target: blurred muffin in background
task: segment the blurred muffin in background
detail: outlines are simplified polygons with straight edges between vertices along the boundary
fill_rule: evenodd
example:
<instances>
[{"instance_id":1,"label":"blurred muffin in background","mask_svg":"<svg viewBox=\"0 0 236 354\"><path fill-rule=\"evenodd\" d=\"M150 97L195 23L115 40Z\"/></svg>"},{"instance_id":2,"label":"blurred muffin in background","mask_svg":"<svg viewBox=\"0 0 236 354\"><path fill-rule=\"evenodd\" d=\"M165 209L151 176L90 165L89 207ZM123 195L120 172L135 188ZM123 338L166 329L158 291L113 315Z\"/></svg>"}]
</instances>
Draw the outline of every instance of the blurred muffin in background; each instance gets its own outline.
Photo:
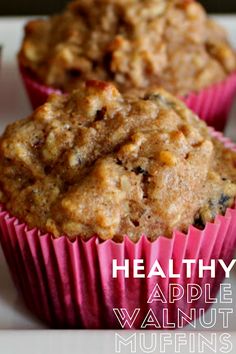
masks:
<instances>
[{"instance_id":1,"label":"blurred muffin in background","mask_svg":"<svg viewBox=\"0 0 236 354\"><path fill-rule=\"evenodd\" d=\"M172 93L183 96L193 91L197 91L223 80L236 69L236 56L229 44L224 30L208 17L200 4L194 1L178 0L79 0L69 4L63 13L44 20L35 20L28 23L25 29L25 37L19 55L20 65L27 69L43 84L68 92L80 86L86 79L96 79L113 81L121 92L134 89L141 90L154 85L162 86Z\"/></svg>"},{"instance_id":2,"label":"blurred muffin in background","mask_svg":"<svg viewBox=\"0 0 236 354\"><path fill-rule=\"evenodd\" d=\"M162 86L170 92L183 98L187 105L211 125L218 129L223 128L236 88L236 80L233 74L236 69L236 58L233 50L228 42L225 30L208 17L202 6L197 2L189 0L82 0L70 2L63 13L48 18L30 21L25 28L25 35L19 54L19 63L28 92L34 107L43 103L49 94L56 89L63 92L68 92L83 85L84 81L90 79L106 80L114 83L121 92L146 90L151 87Z\"/></svg>"}]
</instances>

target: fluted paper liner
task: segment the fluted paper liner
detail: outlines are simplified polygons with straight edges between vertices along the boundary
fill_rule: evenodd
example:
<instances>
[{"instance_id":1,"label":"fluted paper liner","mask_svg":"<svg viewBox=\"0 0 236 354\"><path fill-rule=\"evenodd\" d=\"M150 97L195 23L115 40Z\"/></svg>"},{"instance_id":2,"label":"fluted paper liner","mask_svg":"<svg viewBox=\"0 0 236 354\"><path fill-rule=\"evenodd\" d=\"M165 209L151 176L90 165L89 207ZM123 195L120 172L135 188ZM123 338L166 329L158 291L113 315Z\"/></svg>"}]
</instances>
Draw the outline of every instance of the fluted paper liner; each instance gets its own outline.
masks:
<instances>
[{"instance_id":1,"label":"fluted paper liner","mask_svg":"<svg viewBox=\"0 0 236 354\"><path fill-rule=\"evenodd\" d=\"M210 126L214 127L217 131L223 131L226 124L233 101L236 94L236 73L229 75L227 79L221 82L206 88L197 93L191 93L184 97L180 97L181 100L202 119ZM46 102L49 95L53 93L62 94L62 91L53 89L42 84L33 79L25 69L20 66L20 70L24 84L33 108L36 108Z\"/></svg>"},{"instance_id":2,"label":"fluted paper liner","mask_svg":"<svg viewBox=\"0 0 236 354\"><path fill-rule=\"evenodd\" d=\"M173 232L172 238L160 237L152 243L143 235L135 245L127 236L122 243L116 243L111 240L102 243L95 235L87 243L79 237L73 242L64 236L56 239L49 234L42 235L38 229L29 230L26 225L10 215L2 205L0 213L0 241L15 284L27 305L36 316L55 328L86 328L90 329L111 328L122 328L112 309L125 309L131 316L136 308L140 311L134 323L132 328L139 328L151 308L162 328L165 324L163 320L163 308L168 310L168 321L177 325L177 314L178 308L189 316L191 308L206 310L209 306L202 297L196 302L188 304L185 296L177 302L163 304L159 301L148 303L149 297L157 283L167 300L169 283L181 284L186 291L187 284L195 283L203 287L206 283L210 285L212 297L216 295L224 276L222 269L217 262L216 279L210 278L209 272L205 272L202 279L198 278L197 267L198 260L202 259L205 265L209 264L211 259L223 259L227 264L231 261L236 244L236 209L228 209L225 216L218 215L213 223L208 223L203 231L190 226L186 235L178 231ZM132 265L134 259L143 259L147 272L157 259L168 277L164 278L157 276L150 278L134 279L132 275ZM126 258L130 263L130 278L125 278L123 273L119 272L116 279L112 278L112 260L117 259L117 265L123 265ZM192 268L191 278L187 279L185 268L183 264L183 259L193 259L197 262ZM180 278L171 280L168 276L168 263L172 258L174 265L174 272L180 274ZM235 145L219 133L212 131L213 135L223 141L225 145L236 151ZM125 328L130 328L126 323Z\"/></svg>"},{"instance_id":3,"label":"fluted paper liner","mask_svg":"<svg viewBox=\"0 0 236 354\"><path fill-rule=\"evenodd\" d=\"M20 73L27 93L31 104L33 109L35 109L45 103L50 95L55 93L56 94L63 94L61 90L46 86L36 80L21 66L19 66Z\"/></svg>"},{"instance_id":4,"label":"fluted paper liner","mask_svg":"<svg viewBox=\"0 0 236 354\"><path fill-rule=\"evenodd\" d=\"M226 125L227 121L236 93L236 73L232 73L227 79L222 82L210 86L202 90L198 93L190 93L185 97L181 98L188 107L192 110L202 119L210 126L214 127L218 131L223 131Z\"/></svg>"}]
</instances>

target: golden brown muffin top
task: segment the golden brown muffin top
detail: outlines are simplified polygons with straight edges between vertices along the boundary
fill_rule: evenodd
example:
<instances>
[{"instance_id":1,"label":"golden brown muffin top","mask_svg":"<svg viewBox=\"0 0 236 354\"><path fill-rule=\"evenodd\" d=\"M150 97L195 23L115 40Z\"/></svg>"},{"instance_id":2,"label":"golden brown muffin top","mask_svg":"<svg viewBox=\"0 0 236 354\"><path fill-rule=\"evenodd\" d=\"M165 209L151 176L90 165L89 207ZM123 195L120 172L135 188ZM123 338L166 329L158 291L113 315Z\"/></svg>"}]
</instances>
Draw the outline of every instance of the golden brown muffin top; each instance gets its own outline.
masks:
<instances>
[{"instance_id":1,"label":"golden brown muffin top","mask_svg":"<svg viewBox=\"0 0 236 354\"><path fill-rule=\"evenodd\" d=\"M174 227L185 231L191 223L203 228L207 221L212 221L217 213L224 214L227 207L232 205L236 194L236 183L235 154L225 149L221 143L216 143L211 137L205 124L201 121L179 101L162 90L152 91L144 97L122 96L113 85L103 82L89 81L83 89L78 90L67 96L51 96L47 103L40 107L29 117L9 125L0 140L0 199L11 213L27 223L31 227L37 227L44 231L52 232L56 237L65 234L71 238L78 235L86 239L96 234L102 239L121 240L125 234L136 242L142 234L146 234L152 241L160 235L170 236Z\"/></svg>"},{"instance_id":2,"label":"golden brown muffin top","mask_svg":"<svg viewBox=\"0 0 236 354\"><path fill-rule=\"evenodd\" d=\"M141 90L151 86L162 86L173 94L184 95L192 91L198 91L207 86L225 79L227 75L236 69L236 57L227 40L225 31L212 20L208 18L205 11L199 3L191 0L78 0L70 3L63 13L46 19L30 21L25 28L25 36L19 56L20 64L44 84L67 91L80 87L83 81L93 79L111 81L123 92L130 89L136 89Z\"/></svg>"}]
</instances>

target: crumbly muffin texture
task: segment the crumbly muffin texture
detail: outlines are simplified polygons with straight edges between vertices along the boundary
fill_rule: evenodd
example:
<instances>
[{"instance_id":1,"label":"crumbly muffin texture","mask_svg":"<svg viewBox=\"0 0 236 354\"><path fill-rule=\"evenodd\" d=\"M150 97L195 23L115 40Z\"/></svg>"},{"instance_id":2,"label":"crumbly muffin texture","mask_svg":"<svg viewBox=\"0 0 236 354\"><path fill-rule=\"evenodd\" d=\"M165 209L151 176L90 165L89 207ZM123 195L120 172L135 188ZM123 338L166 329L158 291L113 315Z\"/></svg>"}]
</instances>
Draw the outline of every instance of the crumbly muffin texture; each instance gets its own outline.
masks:
<instances>
[{"instance_id":1,"label":"crumbly muffin texture","mask_svg":"<svg viewBox=\"0 0 236 354\"><path fill-rule=\"evenodd\" d=\"M229 44L224 30L208 17L205 11L200 4L192 0L77 0L69 4L64 12L47 19L34 20L28 23L25 29L25 37L19 55L19 63L26 69L38 80L45 84L68 92L81 86L84 80L94 79L112 81L122 93L131 89L144 90L148 87L161 86L170 92L179 95L185 95L191 91L198 91L207 86L223 80L236 69L236 56Z\"/></svg>"},{"instance_id":2,"label":"crumbly muffin texture","mask_svg":"<svg viewBox=\"0 0 236 354\"><path fill-rule=\"evenodd\" d=\"M66 235L71 238L80 236L85 239L97 234L102 240L113 239L119 242L126 234L135 242L144 234L154 241L159 235L171 236L174 227L185 232L191 223L202 229L207 221L212 221L218 213L224 214L227 207L232 206L236 193L236 184L235 153L225 149L223 145L211 137L205 124L201 121L179 101L161 89L150 92L143 97L121 95L113 85L105 82L89 81L83 89L78 90L67 96L52 95L46 104L40 107L29 117L9 125L0 140L0 200L11 213L27 223L29 227L36 227L55 236Z\"/></svg>"}]
</instances>

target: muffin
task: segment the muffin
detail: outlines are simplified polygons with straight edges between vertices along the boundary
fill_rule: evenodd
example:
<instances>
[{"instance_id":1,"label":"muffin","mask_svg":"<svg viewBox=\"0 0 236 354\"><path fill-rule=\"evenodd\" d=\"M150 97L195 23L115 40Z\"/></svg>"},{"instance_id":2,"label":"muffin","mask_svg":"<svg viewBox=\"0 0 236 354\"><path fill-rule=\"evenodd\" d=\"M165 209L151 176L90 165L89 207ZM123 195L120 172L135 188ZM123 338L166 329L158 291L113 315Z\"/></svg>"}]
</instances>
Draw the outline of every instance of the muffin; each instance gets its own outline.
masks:
<instances>
[{"instance_id":1,"label":"muffin","mask_svg":"<svg viewBox=\"0 0 236 354\"><path fill-rule=\"evenodd\" d=\"M184 104L161 89L156 89L139 96L121 93L110 83L98 81L88 81L85 86L67 95L53 95L29 117L9 125L0 139L0 185L2 209L0 216L1 242L15 281L30 308L53 327L117 328L118 323L113 313L113 308L124 307L131 310L134 306L146 309L153 279L112 278L112 259L118 260L144 258L147 265L157 258L167 268L166 261L170 259L180 262L182 258L203 259L207 264L210 258L230 260L235 243L235 210L229 208L233 207L236 194L236 154L221 142L222 138L214 138L203 121L199 120ZM186 303L182 300L171 311L170 315L175 319L177 306L186 309ZM220 285L220 270L217 279L209 280L214 291ZM159 281L165 294L170 279ZM181 273L181 284L185 285L194 279L188 279ZM203 286L206 281L204 277L198 280ZM149 305L155 308L160 303ZM108 318L102 317L105 310Z\"/></svg>"},{"instance_id":2,"label":"muffin","mask_svg":"<svg viewBox=\"0 0 236 354\"><path fill-rule=\"evenodd\" d=\"M221 108L228 109L236 89L236 85L234 73L236 69L236 55L227 40L227 36L224 30L208 17L201 5L195 1L183 0L150 0L146 1L134 0L82 0L71 2L63 13L46 19L34 20L26 24L25 35L19 55L19 64L24 73L36 83L65 92L81 87L84 81L92 79L112 81L121 92L146 90L157 86L161 86L170 92L186 100L186 102L211 124L220 125L219 119L223 119ZM214 93L222 82L225 95L221 95L221 104L218 103L219 95L214 99L211 92L204 92L204 98L198 98L198 93L210 87ZM31 90L41 88L33 86L30 90L34 105L41 104L47 95L47 91L41 87L43 96L40 100L40 93L36 90L36 97ZM210 104L205 102L208 96L212 97ZM212 108L213 103L217 106L218 110ZM221 121L221 129L225 123ZM216 121L212 118L218 116ZM193 98L192 93L197 93Z\"/></svg>"}]
</instances>

